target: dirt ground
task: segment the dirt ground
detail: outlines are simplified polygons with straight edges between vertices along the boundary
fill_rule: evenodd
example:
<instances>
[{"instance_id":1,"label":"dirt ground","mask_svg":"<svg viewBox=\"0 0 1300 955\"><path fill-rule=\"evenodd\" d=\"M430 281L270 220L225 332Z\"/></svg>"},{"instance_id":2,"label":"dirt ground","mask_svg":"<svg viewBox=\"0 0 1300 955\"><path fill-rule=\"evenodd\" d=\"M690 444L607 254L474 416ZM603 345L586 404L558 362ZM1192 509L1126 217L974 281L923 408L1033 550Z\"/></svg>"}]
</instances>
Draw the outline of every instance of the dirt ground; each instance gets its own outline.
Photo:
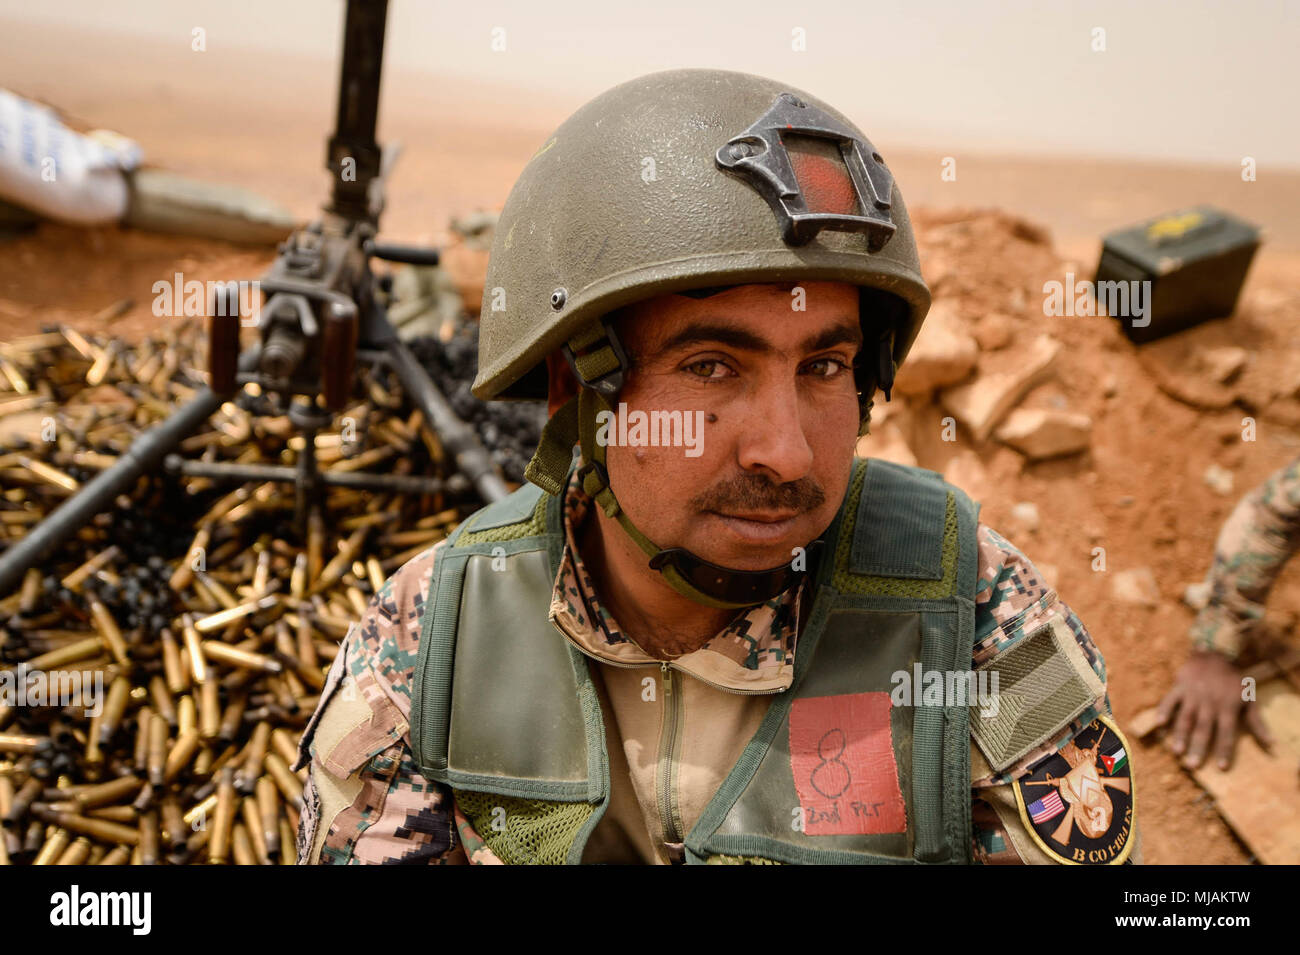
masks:
<instances>
[{"instance_id":1,"label":"dirt ground","mask_svg":"<svg viewBox=\"0 0 1300 955\"><path fill-rule=\"evenodd\" d=\"M972 324L989 313L1005 314L1015 331L1011 349L1047 331L1064 345L1053 377L1022 401L1024 407L1065 407L1093 418L1092 447L1085 453L1035 465L993 440L980 445L940 441L940 405L913 402L912 447L921 465L943 471L961 450L977 451L986 473L969 490L984 501L981 516L1039 563L1092 633L1106 658L1111 699L1121 723L1159 700L1186 653L1191 612L1180 600L1185 586L1204 577L1218 529L1237 499L1300 450L1300 215L1300 174L1278 174L1244 185L1236 170L959 154L957 183L939 179L940 152L890 150L878 139L913 209L927 280ZM268 97L237 83L215 96L210 79L147 69L148 62L116 61L111 96L90 76L38 68L35 52L16 42L13 57L0 71L0 84L56 101L84 120L138 137L151 161L183 172L254 187L308 217L324 194L323 146L333 82L332 68L308 83L286 66L284 96ZM1042 315L1042 284L1071 272L1090 279L1101 233L1151 214L1208 200L1267 226L1267 243L1254 263L1236 315L1139 350L1106 318L1047 318ZM131 339L154 329L151 285L179 271L200 280L257 278L271 261L272 250L187 238L45 224L32 234L0 245L0 341L61 321L97 333L92 317L122 298L135 303L110 329ZM449 216L499 204L544 132L568 109L528 113L517 101L495 114L430 115L430 92L387 86L383 136L403 139L407 149L393 184L384 233L395 239L441 241ZM1176 759L1157 745L1140 747L1136 759L1145 857L1148 863L1240 864L1250 857ZM1195 407L1183 382L1190 348L1233 344L1248 350L1248 365L1227 392L1210 394ZM1149 608L1118 603L1110 588L1116 571L1150 567L1160 590L1159 603ZM1285 622L1300 611L1300 566L1291 566L1280 581L1270 606ZM1211 463L1233 472L1232 493L1218 494L1203 478ZM1041 518L1036 528L1015 521L1011 508L1020 502L1034 502ZM1257 419L1257 441L1241 441L1242 418ZM1106 548L1107 572L1091 569L1096 546ZM72 36L62 50L41 56L76 57L78 40ZM289 109L285 102L310 102L306 110Z\"/></svg>"},{"instance_id":2,"label":"dirt ground","mask_svg":"<svg viewBox=\"0 0 1300 955\"><path fill-rule=\"evenodd\" d=\"M1021 407L1065 407L1093 418L1092 448L1084 454L1033 464L994 440L975 446L988 473L982 487L967 488L983 500L981 516L1029 555L1089 628L1106 658L1110 698L1121 722L1160 700L1187 651L1187 631L1194 613L1180 601L1185 586L1204 578L1219 528L1239 497L1300 452L1300 419L1294 399L1278 398L1299 371L1300 256L1264 255L1256 262L1235 315L1138 349L1108 317L1042 317L1042 283L1069 271L1088 276L1096 257L1070 260L1049 246L1024 240L1004 215L924 210L919 215L922 261L952 269L938 284L937 298L950 298L972 323L991 311L1011 316L1017 331L1011 349L1047 330L1064 345L1053 378L1029 393ZM1242 863L1250 857L1173 755L1157 744L1138 750L1144 854L1148 863ZM1232 344L1247 349L1250 361L1233 388L1204 399L1236 399L1220 410L1194 407L1161 389L1156 378L1178 385L1188 350ZM940 407L929 405L916 410L911 443L921 465L941 471L970 444L941 442ZM1118 602L1111 590L1114 573L1150 567L1159 588L1159 603L1150 608ZM1269 608L1284 629L1300 608L1300 567L1293 563L1277 583ZM1203 477L1212 463L1234 473L1234 490L1226 496L1211 489ZM1041 520L1036 528L1017 522L1011 510L1019 502L1034 502ZM1242 441L1242 420L1248 415L1257 419L1256 441ZM1107 572L1093 571L1093 547L1105 547ZM1016 310L1017 289L1024 289L1028 307Z\"/></svg>"}]
</instances>

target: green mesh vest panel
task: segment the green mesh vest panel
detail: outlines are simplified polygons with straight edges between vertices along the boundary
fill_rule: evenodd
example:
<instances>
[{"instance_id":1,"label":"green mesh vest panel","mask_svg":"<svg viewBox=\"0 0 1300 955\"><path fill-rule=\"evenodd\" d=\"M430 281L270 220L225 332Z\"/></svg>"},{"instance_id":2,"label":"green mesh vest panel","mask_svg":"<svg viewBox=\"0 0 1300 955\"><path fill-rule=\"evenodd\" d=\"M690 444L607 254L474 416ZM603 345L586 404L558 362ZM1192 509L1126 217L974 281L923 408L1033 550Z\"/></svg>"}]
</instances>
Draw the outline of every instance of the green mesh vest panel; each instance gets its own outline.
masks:
<instances>
[{"instance_id":1,"label":"green mesh vest panel","mask_svg":"<svg viewBox=\"0 0 1300 955\"><path fill-rule=\"evenodd\" d=\"M543 800L528 800L494 794L460 790L455 793L457 805L471 825L497 857L506 864L563 864L579 833L597 808L587 803L571 803Z\"/></svg>"},{"instance_id":2,"label":"green mesh vest panel","mask_svg":"<svg viewBox=\"0 0 1300 955\"><path fill-rule=\"evenodd\" d=\"M475 530L475 518L482 515L484 511L477 512L464 522L464 532L458 535L457 545L464 547L476 544L510 541L539 536L545 532L547 499L544 495L539 500L528 519L514 523L492 526L479 530Z\"/></svg>"},{"instance_id":3,"label":"green mesh vest panel","mask_svg":"<svg viewBox=\"0 0 1300 955\"><path fill-rule=\"evenodd\" d=\"M825 536L827 547L813 582L816 596L799 640L792 690L775 697L764 722L686 840L688 861L712 864L759 864L815 862L962 862L969 854L969 733L965 708L922 710L890 718L908 816L905 834L868 837L851 835L799 836L787 832L793 790L783 746L794 699L846 691L844 681L859 673L878 685L884 668L910 661L935 669L970 666L975 580L975 504L931 472L874 461L856 461L844 504ZM563 548L560 501L529 485L472 516L453 534L435 564L422 630L412 702L412 742L423 776L451 785L461 811L488 847L507 864L576 862L608 804L609 782L602 715L585 659L547 620L550 592Z\"/></svg>"}]
</instances>

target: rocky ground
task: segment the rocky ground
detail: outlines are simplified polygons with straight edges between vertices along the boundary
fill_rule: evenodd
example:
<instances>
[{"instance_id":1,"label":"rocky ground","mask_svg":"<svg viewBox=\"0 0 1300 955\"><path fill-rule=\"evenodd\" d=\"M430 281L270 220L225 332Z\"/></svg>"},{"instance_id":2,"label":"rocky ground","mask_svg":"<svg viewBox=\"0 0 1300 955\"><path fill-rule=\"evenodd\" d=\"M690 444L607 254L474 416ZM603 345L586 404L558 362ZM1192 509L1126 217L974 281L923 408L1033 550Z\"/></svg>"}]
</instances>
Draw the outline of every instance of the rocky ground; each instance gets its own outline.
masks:
<instances>
[{"instance_id":1,"label":"rocky ground","mask_svg":"<svg viewBox=\"0 0 1300 955\"><path fill-rule=\"evenodd\" d=\"M921 254L936 295L935 307L899 379L900 399L887 405L881 426L860 445L861 450L938 470L983 501L981 518L1024 549L1089 627L1106 657L1112 702L1121 721L1159 700L1186 653L1186 631L1194 613L1182 598L1208 567L1216 532L1238 498L1299 452L1300 292L1286 263L1258 263L1234 315L1137 348L1110 317L1044 317L1042 284L1070 273L1089 278L1094 262L1067 260L1038 226L997 212L947 210L918 214ZM1241 863L1250 857L1174 758L1159 745L1142 747L1138 763L1148 863ZM1280 579L1270 605L1279 632L1290 631L1300 604L1294 565ZM955 441L944 440L946 418L956 418ZM1096 548L1104 548L1105 570L1099 568Z\"/></svg>"}]
</instances>

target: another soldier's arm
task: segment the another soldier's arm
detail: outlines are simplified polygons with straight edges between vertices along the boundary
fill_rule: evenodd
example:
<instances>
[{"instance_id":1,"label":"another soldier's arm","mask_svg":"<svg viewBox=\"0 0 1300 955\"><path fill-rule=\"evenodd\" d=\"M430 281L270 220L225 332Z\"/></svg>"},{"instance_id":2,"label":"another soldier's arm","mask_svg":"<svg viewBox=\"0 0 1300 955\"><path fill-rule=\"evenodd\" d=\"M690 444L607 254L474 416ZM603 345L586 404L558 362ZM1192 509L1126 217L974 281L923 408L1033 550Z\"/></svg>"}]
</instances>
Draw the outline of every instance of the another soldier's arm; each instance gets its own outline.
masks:
<instances>
[{"instance_id":1,"label":"another soldier's arm","mask_svg":"<svg viewBox=\"0 0 1300 955\"><path fill-rule=\"evenodd\" d=\"M1255 704L1242 700L1241 673L1234 663L1264 612L1264 602L1281 567L1300 544L1300 459L1294 460L1241 500L1220 531L1207 581L1211 589L1208 601L1195 620L1190 633L1194 648L1160 705L1159 714L1162 724L1176 718L1169 743L1176 754L1186 752L1189 764L1199 766L1213 743L1217 763L1222 770L1229 767L1236 742L1239 717L1244 713L1247 727L1266 748L1273 740Z\"/></svg>"},{"instance_id":2,"label":"another soldier's arm","mask_svg":"<svg viewBox=\"0 0 1300 955\"><path fill-rule=\"evenodd\" d=\"M297 768L310 765L298 835L298 864L464 864L466 858L456 831L451 790L419 775L409 744L409 693L422 599L432 561L431 551L402 567L371 602L341 646L316 710L301 739Z\"/></svg>"},{"instance_id":3,"label":"another soldier's arm","mask_svg":"<svg viewBox=\"0 0 1300 955\"><path fill-rule=\"evenodd\" d=\"M1110 714L1104 660L1083 624L1045 581L1024 554L990 528L979 525L979 587L976 599L976 635L972 666L987 673L986 684L998 698L997 706L982 705L972 709L972 830L975 861L987 864L1141 861L1132 788L1134 784L1119 731ZM1074 790L1064 791L1058 782L1071 770L1067 756L1081 766L1080 773L1095 773L1105 795L1088 817L1078 817L1101 830L1087 833L1075 821Z\"/></svg>"},{"instance_id":4,"label":"another soldier's arm","mask_svg":"<svg viewBox=\"0 0 1300 955\"><path fill-rule=\"evenodd\" d=\"M1191 636L1196 649L1214 651L1231 660L1237 659L1251 630L1264 615L1264 602L1282 566L1300 545L1300 458L1296 458L1240 501L1220 531L1207 581L1210 586L1209 601L1192 626Z\"/></svg>"}]
</instances>

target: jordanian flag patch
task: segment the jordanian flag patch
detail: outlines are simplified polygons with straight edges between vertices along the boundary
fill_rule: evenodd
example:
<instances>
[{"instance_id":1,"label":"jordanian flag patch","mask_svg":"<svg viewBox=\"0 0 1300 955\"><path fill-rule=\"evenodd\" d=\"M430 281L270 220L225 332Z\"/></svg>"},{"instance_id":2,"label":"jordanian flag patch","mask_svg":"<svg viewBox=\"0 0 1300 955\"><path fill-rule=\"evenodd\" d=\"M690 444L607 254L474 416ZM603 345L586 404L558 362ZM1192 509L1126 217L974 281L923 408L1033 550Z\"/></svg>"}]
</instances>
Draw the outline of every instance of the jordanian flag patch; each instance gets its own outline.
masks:
<instances>
[{"instance_id":1,"label":"jordanian flag patch","mask_svg":"<svg viewBox=\"0 0 1300 955\"><path fill-rule=\"evenodd\" d=\"M1107 755L1101 755L1100 759L1107 774L1113 776L1117 771L1125 766L1127 761L1127 754L1122 746L1111 753Z\"/></svg>"}]
</instances>

